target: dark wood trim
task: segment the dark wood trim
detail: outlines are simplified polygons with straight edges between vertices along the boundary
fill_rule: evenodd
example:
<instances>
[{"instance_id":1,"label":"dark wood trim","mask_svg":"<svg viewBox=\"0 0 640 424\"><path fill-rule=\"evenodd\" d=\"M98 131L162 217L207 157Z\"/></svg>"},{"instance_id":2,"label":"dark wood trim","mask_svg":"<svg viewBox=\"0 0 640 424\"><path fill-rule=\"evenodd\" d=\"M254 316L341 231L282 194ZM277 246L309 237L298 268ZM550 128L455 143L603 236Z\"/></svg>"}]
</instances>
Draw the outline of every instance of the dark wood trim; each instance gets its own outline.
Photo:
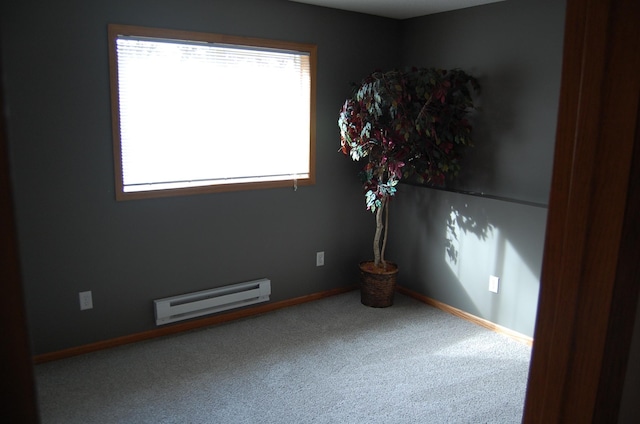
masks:
<instances>
[{"instance_id":1,"label":"dark wood trim","mask_svg":"<svg viewBox=\"0 0 640 424\"><path fill-rule=\"evenodd\" d=\"M535 337L523 423L557 423L616 422L622 388L620 382L626 366L635 308L638 301L638 274L630 278L624 266L638 263L639 239L626 239L623 229L628 232L630 220L637 220L634 208L626 209L628 200L633 204L635 184L629 185L636 138L640 85L639 31L640 5L636 0L568 0L565 28L564 58L556 145ZM607 373L616 369L615 376Z\"/></svg>"},{"instance_id":2,"label":"dark wood trim","mask_svg":"<svg viewBox=\"0 0 640 424\"><path fill-rule=\"evenodd\" d=\"M625 354L630 350L640 287L640 250L638 244L640 236L640 109L639 107L636 122L635 146L632 160L626 210L623 225L620 248L612 297L612 306L604 349L602 375L606 377L602 379L598 387L596 402L597 407L594 416L594 422L610 422L612 417L616 417L620 406L620 398L611 394L622 393L628 356Z\"/></svg>"},{"instance_id":3,"label":"dark wood trim","mask_svg":"<svg viewBox=\"0 0 640 424\"><path fill-rule=\"evenodd\" d=\"M0 335L0 374L2 378L2 389L0 393L2 416L9 417L15 422L26 423L39 423L36 395L35 397L33 368L30 359L31 353L26 322L26 317L20 272L16 232L10 181L8 146L5 118L3 88L0 83L0 254L0 281L2 281L2 294L0 298ZM2 63L0 63L0 82L2 81ZM2 57L0 51L0 62Z\"/></svg>"},{"instance_id":4,"label":"dark wood trim","mask_svg":"<svg viewBox=\"0 0 640 424\"><path fill-rule=\"evenodd\" d=\"M189 331L239 319L266 313L279 309L321 299L355 290L358 286L348 286L294 298L233 311L207 317L164 326L152 330L71 348L35 356L34 363L38 364L66 358L146 340Z\"/></svg>"},{"instance_id":5,"label":"dark wood trim","mask_svg":"<svg viewBox=\"0 0 640 424\"><path fill-rule=\"evenodd\" d=\"M401 286L397 286L397 291L402 294L406 295L436 308L477 325L481 326L492 331L505 335L521 343L531 346L533 345L533 338L494 323L459 309L436 300Z\"/></svg>"}]
</instances>

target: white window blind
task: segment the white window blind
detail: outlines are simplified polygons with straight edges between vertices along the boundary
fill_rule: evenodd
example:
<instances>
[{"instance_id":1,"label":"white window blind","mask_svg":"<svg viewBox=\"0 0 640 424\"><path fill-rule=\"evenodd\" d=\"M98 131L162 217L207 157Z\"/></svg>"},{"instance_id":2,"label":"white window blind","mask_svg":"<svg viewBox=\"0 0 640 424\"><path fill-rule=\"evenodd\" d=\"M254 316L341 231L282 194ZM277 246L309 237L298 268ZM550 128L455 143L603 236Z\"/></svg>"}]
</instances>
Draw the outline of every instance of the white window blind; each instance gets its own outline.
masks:
<instances>
[{"instance_id":1,"label":"white window blind","mask_svg":"<svg viewBox=\"0 0 640 424\"><path fill-rule=\"evenodd\" d=\"M308 52L225 44L220 44L134 36L118 36L116 40L117 80L122 189L126 193L214 185L268 181L285 181L309 178L311 161L310 123L311 109L310 89L311 81L310 56Z\"/></svg>"}]
</instances>

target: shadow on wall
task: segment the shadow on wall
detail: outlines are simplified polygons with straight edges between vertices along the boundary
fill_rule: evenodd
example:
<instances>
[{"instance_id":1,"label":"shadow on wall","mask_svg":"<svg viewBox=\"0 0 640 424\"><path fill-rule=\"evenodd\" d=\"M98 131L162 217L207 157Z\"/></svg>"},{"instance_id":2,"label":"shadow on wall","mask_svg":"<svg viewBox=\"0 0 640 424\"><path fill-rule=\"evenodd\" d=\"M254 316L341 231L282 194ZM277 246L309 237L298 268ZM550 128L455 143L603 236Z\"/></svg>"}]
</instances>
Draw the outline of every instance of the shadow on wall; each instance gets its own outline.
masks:
<instances>
[{"instance_id":1,"label":"shadow on wall","mask_svg":"<svg viewBox=\"0 0 640 424\"><path fill-rule=\"evenodd\" d=\"M399 283L422 294L528 336L533 336L546 222L546 208L402 184L392 206L388 256L400 265ZM489 291L489 276L497 276L500 280L497 294Z\"/></svg>"},{"instance_id":2,"label":"shadow on wall","mask_svg":"<svg viewBox=\"0 0 640 424\"><path fill-rule=\"evenodd\" d=\"M460 174L455 180L454 184L456 189L476 191L482 188L490 188L501 191L500 177L497 171L502 165L500 157L495 153L503 151L505 145L512 149L516 146L512 145L519 140L521 144L525 138L523 134L519 134L519 128L516 111L522 107L518 103L522 91L521 70L511 66L499 66L489 72L475 73L471 71L478 79L479 83L482 88L481 93L474 98L477 109L469 116L473 123L473 131L474 147L467 150L460 160L461 164Z\"/></svg>"},{"instance_id":3,"label":"shadow on wall","mask_svg":"<svg viewBox=\"0 0 640 424\"><path fill-rule=\"evenodd\" d=\"M463 204L455 205L450 205L450 212L446 220L447 232L445 243L445 250L447 254L449 263L458 264L459 250L458 245L460 241L460 237L471 234L476 236L479 240L486 241L493 232L494 227L489 222L485 211L478 207L470 208L467 201Z\"/></svg>"}]
</instances>

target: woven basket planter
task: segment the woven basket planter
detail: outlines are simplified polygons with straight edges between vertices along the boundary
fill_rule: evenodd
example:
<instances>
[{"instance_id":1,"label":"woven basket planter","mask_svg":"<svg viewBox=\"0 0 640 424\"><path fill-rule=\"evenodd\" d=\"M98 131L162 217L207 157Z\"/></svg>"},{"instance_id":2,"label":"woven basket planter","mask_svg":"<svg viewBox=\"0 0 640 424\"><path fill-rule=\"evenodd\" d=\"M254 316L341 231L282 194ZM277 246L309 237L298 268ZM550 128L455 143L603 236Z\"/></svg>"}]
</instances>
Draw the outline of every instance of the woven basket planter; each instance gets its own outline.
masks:
<instances>
[{"instance_id":1,"label":"woven basket planter","mask_svg":"<svg viewBox=\"0 0 640 424\"><path fill-rule=\"evenodd\" d=\"M359 263L360 273L360 281L361 303L367 306L380 308L393 306L394 297L397 281L398 268L396 264L387 261L387 270L381 270L375 267L372 261L368 261Z\"/></svg>"}]
</instances>

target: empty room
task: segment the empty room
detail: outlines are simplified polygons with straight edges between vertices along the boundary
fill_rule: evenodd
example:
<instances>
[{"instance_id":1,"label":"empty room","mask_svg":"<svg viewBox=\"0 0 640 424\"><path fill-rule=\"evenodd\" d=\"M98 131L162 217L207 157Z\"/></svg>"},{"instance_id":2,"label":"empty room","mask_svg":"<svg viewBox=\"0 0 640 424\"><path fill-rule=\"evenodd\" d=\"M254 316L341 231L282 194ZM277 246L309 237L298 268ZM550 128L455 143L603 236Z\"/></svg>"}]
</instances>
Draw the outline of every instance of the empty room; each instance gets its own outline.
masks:
<instances>
[{"instance_id":1,"label":"empty room","mask_svg":"<svg viewBox=\"0 0 640 424\"><path fill-rule=\"evenodd\" d=\"M522 422L532 356L536 348L541 288L549 252L548 237L556 151L566 51L569 2L553 0L382 1L292 0L70 0L56 3L31 0L0 5L3 113L16 250L37 411L41 423L249 423L312 422L429 423ZM394 280L384 301L380 291L382 277ZM633 324L625 324L624 347L629 351ZM385 271L368 275L365 262ZM384 111L363 109L378 101ZM624 379L620 377L615 392L622 392ZM637 289L627 302L637 305Z\"/></svg>"}]
</instances>

